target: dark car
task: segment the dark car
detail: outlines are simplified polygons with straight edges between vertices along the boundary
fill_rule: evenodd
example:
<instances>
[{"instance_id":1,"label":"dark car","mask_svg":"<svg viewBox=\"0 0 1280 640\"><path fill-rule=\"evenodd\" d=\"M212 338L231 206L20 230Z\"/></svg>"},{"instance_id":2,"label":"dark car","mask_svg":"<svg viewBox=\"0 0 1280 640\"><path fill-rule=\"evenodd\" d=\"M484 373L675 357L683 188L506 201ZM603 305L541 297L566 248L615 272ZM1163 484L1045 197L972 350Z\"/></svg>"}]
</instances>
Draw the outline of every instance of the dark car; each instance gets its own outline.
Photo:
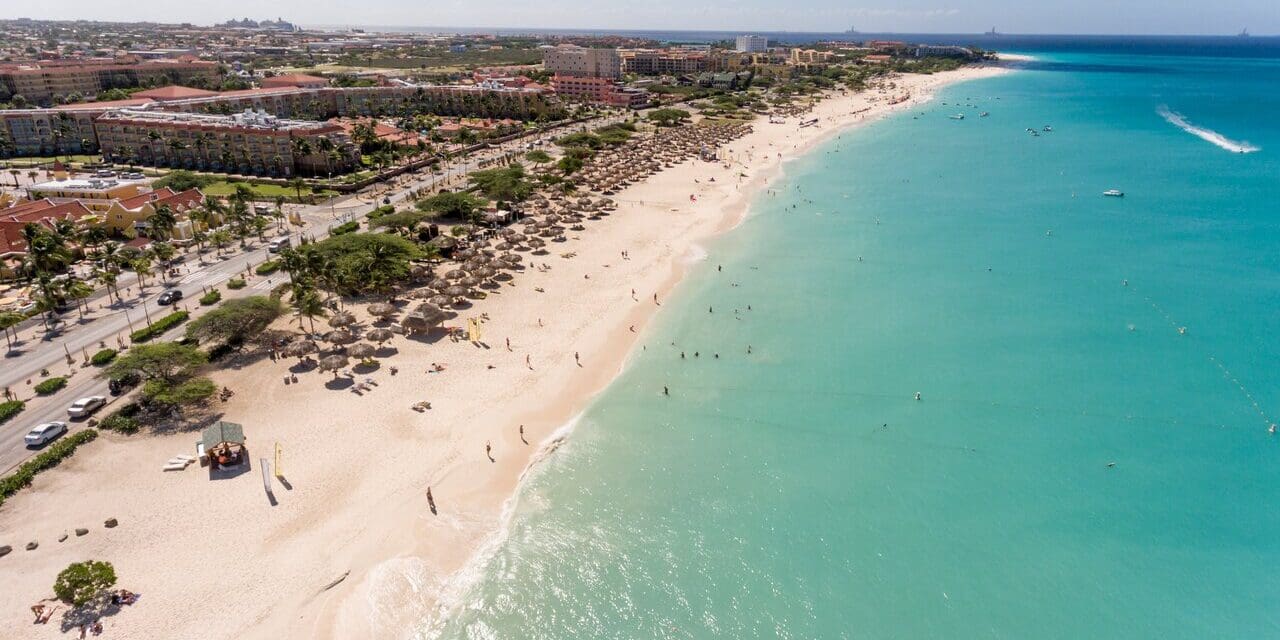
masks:
<instances>
[{"instance_id":1,"label":"dark car","mask_svg":"<svg viewBox=\"0 0 1280 640\"><path fill-rule=\"evenodd\" d=\"M183 291L176 289L170 289L161 293L156 302L161 305L171 305L183 298Z\"/></svg>"}]
</instances>

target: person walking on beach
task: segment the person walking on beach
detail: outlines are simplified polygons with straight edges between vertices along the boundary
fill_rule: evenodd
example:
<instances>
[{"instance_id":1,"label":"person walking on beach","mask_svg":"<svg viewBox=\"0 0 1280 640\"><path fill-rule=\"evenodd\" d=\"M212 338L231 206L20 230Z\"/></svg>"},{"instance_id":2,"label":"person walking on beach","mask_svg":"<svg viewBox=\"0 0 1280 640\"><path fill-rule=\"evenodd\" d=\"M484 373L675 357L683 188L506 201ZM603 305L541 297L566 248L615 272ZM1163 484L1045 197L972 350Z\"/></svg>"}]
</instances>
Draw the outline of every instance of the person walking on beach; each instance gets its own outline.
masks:
<instances>
[{"instance_id":1,"label":"person walking on beach","mask_svg":"<svg viewBox=\"0 0 1280 640\"><path fill-rule=\"evenodd\" d=\"M511 345L509 337L505 339L506 347L508 351L512 351Z\"/></svg>"},{"instance_id":2,"label":"person walking on beach","mask_svg":"<svg viewBox=\"0 0 1280 640\"><path fill-rule=\"evenodd\" d=\"M575 359L575 363L580 367L582 366L580 362L580 360L579 353L575 351L574 354Z\"/></svg>"},{"instance_id":3,"label":"person walking on beach","mask_svg":"<svg viewBox=\"0 0 1280 640\"><path fill-rule=\"evenodd\" d=\"M525 437L524 430L524 426L522 423L519 427L519 435L521 440L525 445L529 444Z\"/></svg>"},{"instance_id":4,"label":"person walking on beach","mask_svg":"<svg viewBox=\"0 0 1280 640\"><path fill-rule=\"evenodd\" d=\"M531 362L531 358L529 354L526 354L526 364L531 371L533 368Z\"/></svg>"},{"instance_id":5,"label":"person walking on beach","mask_svg":"<svg viewBox=\"0 0 1280 640\"><path fill-rule=\"evenodd\" d=\"M430 510L433 515L437 515L437 510L432 493L431 487L429 486L426 492L426 497L428 504Z\"/></svg>"},{"instance_id":6,"label":"person walking on beach","mask_svg":"<svg viewBox=\"0 0 1280 640\"><path fill-rule=\"evenodd\" d=\"M488 441L486 441L486 455L491 463L496 461L492 455L491 450L491 443Z\"/></svg>"}]
</instances>

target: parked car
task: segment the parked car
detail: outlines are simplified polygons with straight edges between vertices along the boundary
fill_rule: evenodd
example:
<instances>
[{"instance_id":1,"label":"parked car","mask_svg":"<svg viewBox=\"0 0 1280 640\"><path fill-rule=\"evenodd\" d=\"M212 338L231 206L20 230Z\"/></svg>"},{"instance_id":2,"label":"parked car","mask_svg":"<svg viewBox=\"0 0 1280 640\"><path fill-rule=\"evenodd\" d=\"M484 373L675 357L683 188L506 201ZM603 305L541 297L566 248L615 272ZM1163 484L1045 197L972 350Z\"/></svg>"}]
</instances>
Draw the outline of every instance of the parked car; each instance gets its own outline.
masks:
<instances>
[{"instance_id":1,"label":"parked car","mask_svg":"<svg viewBox=\"0 0 1280 640\"><path fill-rule=\"evenodd\" d=\"M106 396L96 395L79 399L72 403L67 410L69 417L73 418L82 418L87 417L95 412L106 404L107 400Z\"/></svg>"},{"instance_id":2,"label":"parked car","mask_svg":"<svg viewBox=\"0 0 1280 640\"><path fill-rule=\"evenodd\" d=\"M67 431L67 425L63 422L54 421L38 425L31 430L24 438L25 444L29 447L36 447L41 446L55 439Z\"/></svg>"},{"instance_id":3,"label":"parked car","mask_svg":"<svg viewBox=\"0 0 1280 640\"><path fill-rule=\"evenodd\" d=\"M157 303L164 306L171 305L182 299L183 295L182 291L178 289L170 289L161 293L157 299Z\"/></svg>"},{"instance_id":4,"label":"parked car","mask_svg":"<svg viewBox=\"0 0 1280 640\"><path fill-rule=\"evenodd\" d=\"M140 380L140 376L136 373L130 372L119 376L109 378L108 383L109 392L113 395L119 395L139 384Z\"/></svg>"}]
</instances>

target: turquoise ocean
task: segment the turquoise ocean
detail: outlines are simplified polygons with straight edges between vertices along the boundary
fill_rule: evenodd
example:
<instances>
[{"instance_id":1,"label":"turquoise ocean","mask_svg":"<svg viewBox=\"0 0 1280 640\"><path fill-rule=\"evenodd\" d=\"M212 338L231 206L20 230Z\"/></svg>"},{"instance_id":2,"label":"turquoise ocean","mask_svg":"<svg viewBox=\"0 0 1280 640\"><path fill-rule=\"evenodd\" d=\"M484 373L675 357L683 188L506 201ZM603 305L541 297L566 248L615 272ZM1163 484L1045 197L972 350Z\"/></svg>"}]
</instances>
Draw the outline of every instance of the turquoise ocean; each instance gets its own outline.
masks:
<instances>
[{"instance_id":1,"label":"turquoise ocean","mask_svg":"<svg viewBox=\"0 0 1280 640\"><path fill-rule=\"evenodd\" d=\"M1012 74L948 87L930 104L839 136L792 163L740 227L716 239L646 332L623 375L581 416L568 441L533 474L519 497L507 537L482 565L450 617L421 634L446 638L1280 638L1280 435L1267 432L1280 410L1280 56L1218 57L1187 52L1134 53L1119 47L1109 51L1029 51L1039 59Z\"/></svg>"}]
</instances>

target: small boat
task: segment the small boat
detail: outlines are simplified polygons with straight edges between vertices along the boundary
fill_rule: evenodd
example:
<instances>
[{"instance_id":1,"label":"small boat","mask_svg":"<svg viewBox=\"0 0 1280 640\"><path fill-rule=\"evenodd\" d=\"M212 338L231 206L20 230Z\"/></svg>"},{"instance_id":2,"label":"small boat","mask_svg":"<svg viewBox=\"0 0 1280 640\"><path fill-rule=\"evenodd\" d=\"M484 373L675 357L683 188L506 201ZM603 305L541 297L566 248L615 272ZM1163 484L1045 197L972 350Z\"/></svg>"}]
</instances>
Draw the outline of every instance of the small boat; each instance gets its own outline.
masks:
<instances>
[{"instance_id":1,"label":"small boat","mask_svg":"<svg viewBox=\"0 0 1280 640\"><path fill-rule=\"evenodd\" d=\"M964 114L958 114L950 116L950 119L957 120L962 120L965 118Z\"/></svg>"},{"instance_id":2,"label":"small boat","mask_svg":"<svg viewBox=\"0 0 1280 640\"><path fill-rule=\"evenodd\" d=\"M987 117L990 115L989 112L985 112L985 111L980 114L980 117Z\"/></svg>"},{"instance_id":3,"label":"small boat","mask_svg":"<svg viewBox=\"0 0 1280 640\"><path fill-rule=\"evenodd\" d=\"M1050 126L1044 126L1043 129L1044 132L1052 132L1053 130L1054 129Z\"/></svg>"},{"instance_id":4,"label":"small boat","mask_svg":"<svg viewBox=\"0 0 1280 640\"><path fill-rule=\"evenodd\" d=\"M1103 196L1114 197L1124 197L1124 193L1122 191L1115 189L1110 189L1103 192Z\"/></svg>"}]
</instances>

